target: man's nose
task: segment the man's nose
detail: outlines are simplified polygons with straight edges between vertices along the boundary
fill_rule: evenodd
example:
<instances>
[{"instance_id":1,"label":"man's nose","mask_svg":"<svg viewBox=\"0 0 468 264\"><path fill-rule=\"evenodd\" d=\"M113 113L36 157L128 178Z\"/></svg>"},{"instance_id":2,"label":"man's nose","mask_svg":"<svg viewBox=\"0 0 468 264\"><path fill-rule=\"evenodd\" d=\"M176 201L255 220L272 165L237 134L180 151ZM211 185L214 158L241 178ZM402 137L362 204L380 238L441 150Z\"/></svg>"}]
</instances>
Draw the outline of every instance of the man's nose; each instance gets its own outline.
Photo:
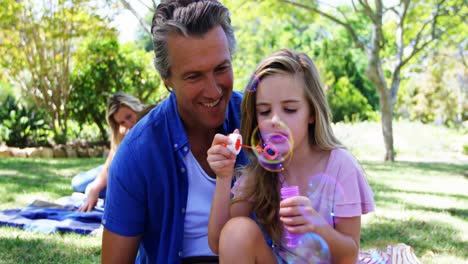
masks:
<instances>
[{"instance_id":1,"label":"man's nose","mask_svg":"<svg viewBox=\"0 0 468 264\"><path fill-rule=\"evenodd\" d=\"M220 95L222 90L220 85L218 83L214 75L209 75L207 79L206 88L208 97L216 97Z\"/></svg>"}]
</instances>

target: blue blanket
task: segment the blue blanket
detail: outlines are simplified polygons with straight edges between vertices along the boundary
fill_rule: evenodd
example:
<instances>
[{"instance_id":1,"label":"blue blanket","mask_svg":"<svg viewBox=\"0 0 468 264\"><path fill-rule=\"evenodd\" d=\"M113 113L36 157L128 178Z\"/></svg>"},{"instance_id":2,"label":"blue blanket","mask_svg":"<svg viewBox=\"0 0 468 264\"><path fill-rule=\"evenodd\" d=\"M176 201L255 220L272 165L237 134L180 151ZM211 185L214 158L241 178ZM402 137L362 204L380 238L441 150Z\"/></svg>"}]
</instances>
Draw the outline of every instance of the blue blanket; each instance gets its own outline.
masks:
<instances>
[{"instance_id":1,"label":"blue blanket","mask_svg":"<svg viewBox=\"0 0 468 264\"><path fill-rule=\"evenodd\" d=\"M61 232L73 232L81 234L88 234L100 228L103 212L101 208L96 209L88 213L74 211L78 208L73 205L62 205L39 200L35 200L31 205L21 209L13 209L0 211L0 226L3 225L22 228L26 230L46 233Z\"/></svg>"}]
</instances>

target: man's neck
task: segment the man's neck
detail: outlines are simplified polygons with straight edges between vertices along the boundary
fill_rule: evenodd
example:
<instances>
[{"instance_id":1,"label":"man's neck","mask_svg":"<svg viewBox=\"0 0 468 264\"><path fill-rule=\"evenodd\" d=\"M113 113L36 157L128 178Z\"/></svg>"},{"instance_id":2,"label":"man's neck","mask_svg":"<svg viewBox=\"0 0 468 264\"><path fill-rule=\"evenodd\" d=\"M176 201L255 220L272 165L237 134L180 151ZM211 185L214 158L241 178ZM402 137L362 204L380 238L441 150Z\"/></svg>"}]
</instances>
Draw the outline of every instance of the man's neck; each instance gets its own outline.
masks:
<instances>
[{"instance_id":1,"label":"man's neck","mask_svg":"<svg viewBox=\"0 0 468 264\"><path fill-rule=\"evenodd\" d=\"M218 130L214 129L190 129L186 131L186 132L190 145L192 153L200 165L209 176L214 178L215 176L214 172L211 169L207 161L207 151L211 146L214 136Z\"/></svg>"}]
</instances>

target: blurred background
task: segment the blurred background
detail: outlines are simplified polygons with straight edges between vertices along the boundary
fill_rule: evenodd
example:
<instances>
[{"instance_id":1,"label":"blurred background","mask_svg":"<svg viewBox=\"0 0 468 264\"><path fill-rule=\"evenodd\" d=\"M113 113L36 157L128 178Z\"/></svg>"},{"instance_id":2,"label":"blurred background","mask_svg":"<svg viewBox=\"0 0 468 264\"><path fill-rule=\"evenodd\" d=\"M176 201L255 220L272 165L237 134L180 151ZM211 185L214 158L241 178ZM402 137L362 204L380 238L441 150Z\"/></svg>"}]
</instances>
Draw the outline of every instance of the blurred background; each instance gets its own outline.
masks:
<instances>
[{"instance_id":1,"label":"blurred background","mask_svg":"<svg viewBox=\"0 0 468 264\"><path fill-rule=\"evenodd\" d=\"M319 69L333 114L337 135L360 155L392 161L396 158L417 159L434 152L440 143L453 154L432 155L434 159L449 158L465 160L468 150L467 128L468 110L468 74L466 57L468 41L467 6L464 0L365 1L261 0L223 1L230 10L238 44L233 60L236 90L243 90L256 64L265 56L281 48L292 48L307 53L315 62ZM51 147L76 143L92 146L109 144L109 135L105 120L105 104L109 95L121 91L134 95L147 104L160 102L168 94L152 64L152 45L150 31L152 12L160 1L142 0L2 0L0 4L0 106L0 143L10 147ZM428 134L430 144L416 135L414 140L401 139L402 135L424 133ZM361 150L352 146L357 145L369 146ZM438 132L457 137L437 136Z\"/></svg>"}]
</instances>

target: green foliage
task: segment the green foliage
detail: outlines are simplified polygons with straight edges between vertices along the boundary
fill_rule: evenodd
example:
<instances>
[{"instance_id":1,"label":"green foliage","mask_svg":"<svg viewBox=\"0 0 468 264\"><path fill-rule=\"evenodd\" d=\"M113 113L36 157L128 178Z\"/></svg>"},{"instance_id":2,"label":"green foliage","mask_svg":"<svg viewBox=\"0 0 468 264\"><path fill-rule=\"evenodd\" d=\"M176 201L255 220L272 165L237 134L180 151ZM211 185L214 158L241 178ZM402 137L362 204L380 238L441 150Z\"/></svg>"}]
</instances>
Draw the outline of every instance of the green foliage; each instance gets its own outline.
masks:
<instances>
[{"instance_id":1,"label":"green foliage","mask_svg":"<svg viewBox=\"0 0 468 264\"><path fill-rule=\"evenodd\" d=\"M463 121L468 120L468 93L466 89L465 76L466 74L464 65L458 61L456 51L449 49L445 49L443 53L433 56L417 65L413 66L413 72L407 75L412 78L405 79L402 83L402 88L399 94L396 106L396 112L398 116L402 116L411 120L419 120L424 123L432 123L443 124L449 126L460 126Z\"/></svg>"},{"instance_id":2,"label":"green foliage","mask_svg":"<svg viewBox=\"0 0 468 264\"><path fill-rule=\"evenodd\" d=\"M105 128L105 115L106 99L111 94L123 88L122 79L118 76L121 70L119 65L123 59L119 51L119 43L114 35L114 38L99 40L92 40L83 44L79 49L76 55L77 61L75 68L71 75L71 82L73 83L74 91L71 95L69 104L70 110L70 116L81 124L89 122L95 122L100 129L103 140L107 140L107 134Z\"/></svg>"},{"instance_id":3,"label":"green foliage","mask_svg":"<svg viewBox=\"0 0 468 264\"><path fill-rule=\"evenodd\" d=\"M104 37L115 30L108 27L106 18L100 16L94 0L75 0L41 1L27 0L21 1L7 0L2 2L6 7L6 15L0 18L0 51L2 55L0 63L9 79L23 91L24 96L29 97L36 106L47 111L52 120L50 124L53 130L56 143L65 143L67 134L68 102L73 88L70 82L70 75L76 43L85 36L97 35Z\"/></svg>"},{"instance_id":4,"label":"green foliage","mask_svg":"<svg viewBox=\"0 0 468 264\"><path fill-rule=\"evenodd\" d=\"M337 120L367 120L371 109L378 110L378 97L376 89L365 76L366 56L363 52L354 48L350 38L343 29L330 25L326 20L314 17L312 13L305 10L288 5L279 4L278 1L263 1L228 2L227 4L233 12L233 23L236 27L236 35L238 42L238 49L233 62L236 83L240 83L235 89L242 89L245 85L257 64L265 57L281 48L291 48L308 54L316 63L319 69L323 73L322 80L332 88L332 93L346 96L351 93L351 98L344 97L335 98L332 104L332 110ZM369 23L365 18L354 15L351 19L358 30L365 30ZM343 77L347 78L352 85L342 88L343 84L336 84L335 81ZM310 0L306 4L311 5ZM352 88L356 91L348 91Z\"/></svg>"},{"instance_id":5,"label":"green foliage","mask_svg":"<svg viewBox=\"0 0 468 264\"><path fill-rule=\"evenodd\" d=\"M13 86L6 82L7 81L1 81L0 79L0 101L4 101L8 96L14 96L14 91Z\"/></svg>"},{"instance_id":6,"label":"green foliage","mask_svg":"<svg viewBox=\"0 0 468 264\"><path fill-rule=\"evenodd\" d=\"M48 145L48 138L50 135L50 128L48 122L47 114L42 110L38 109L34 106L28 107L18 102L11 96L7 96L4 101L0 103L0 141L5 141L8 146L17 147L25 147L44 146Z\"/></svg>"},{"instance_id":7,"label":"green foliage","mask_svg":"<svg viewBox=\"0 0 468 264\"><path fill-rule=\"evenodd\" d=\"M141 27L140 26L137 30L136 35L136 44L139 48L148 52L149 51L153 51L153 43L151 34L150 34L145 30ZM152 24L152 20L153 14L152 10L149 10L145 17L145 21L148 25L149 26Z\"/></svg>"},{"instance_id":8,"label":"green foliage","mask_svg":"<svg viewBox=\"0 0 468 264\"><path fill-rule=\"evenodd\" d=\"M333 114L333 122L344 121L344 120L349 121L368 120L368 113L372 111L371 107L367 102L367 100L354 86L347 77L341 77L336 84L327 90L327 98L331 109Z\"/></svg>"},{"instance_id":9,"label":"green foliage","mask_svg":"<svg viewBox=\"0 0 468 264\"><path fill-rule=\"evenodd\" d=\"M365 75L365 70L366 64L365 59L365 54L361 51L357 49L351 49L348 47L352 46L352 42L341 31L342 37L336 37L338 34L333 34L335 37L324 39L322 41L320 46L316 46L315 53L318 59L322 61L325 72L331 72L332 76L328 74L328 78L332 77L332 80L338 80L343 77L348 78L350 82L366 99L374 111L375 110L379 109L379 100L377 91Z\"/></svg>"},{"instance_id":10,"label":"green foliage","mask_svg":"<svg viewBox=\"0 0 468 264\"><path fill-rule=\"evenodd\" d=\"M167 91L163 85L159 76L159 75L153 65L153 51L147 52L137 48L130 43L121 46L120 51L124 58L124 63L121 70L122 78L125 86L124 90L128 90L130 94L138 98L145 103L152 104L157 102L167 96Z\"/></svg>"},{"instance_id":11,"label":"green foliage","mask_svg":"<svg viewBox=\"0 0 468 264\"><path fill-rule=\"evenodd\" d=\"M107 98L119 90L131 94L140 99L143 103L148 101L155 102L160 84L160 80L157 75L156 70L152 67L150 54L131 46L121 46L118 41L116 35L108 38L102 38L98 39L92 38L82 43L76 54L77 62L71 77L74 89L69 105L70 109L70 116L80 123L80 132L83 125L87 123L95 123L98 127L103 141L107 141L106 123L105 116Z\"/></svg>"},{"instance_id":12,"label":"green foliage","mask_svg":"<svg viewBox=\"0 0 468 264\"><path fill-rule=\"evenodd\" d=\"M234 55L233 64L233 68L235 72L235 90L243 90L256 66L264 57L282 48L294 48L298 50L305 46L302 42L310 43L310 39L301 37L307 32L308 26L314 17L303 10L271 0L253 1L230 1L224 2L231 11L232 22L235 28L237 43L237 50Z\"/></svg>"}]
</instances>

